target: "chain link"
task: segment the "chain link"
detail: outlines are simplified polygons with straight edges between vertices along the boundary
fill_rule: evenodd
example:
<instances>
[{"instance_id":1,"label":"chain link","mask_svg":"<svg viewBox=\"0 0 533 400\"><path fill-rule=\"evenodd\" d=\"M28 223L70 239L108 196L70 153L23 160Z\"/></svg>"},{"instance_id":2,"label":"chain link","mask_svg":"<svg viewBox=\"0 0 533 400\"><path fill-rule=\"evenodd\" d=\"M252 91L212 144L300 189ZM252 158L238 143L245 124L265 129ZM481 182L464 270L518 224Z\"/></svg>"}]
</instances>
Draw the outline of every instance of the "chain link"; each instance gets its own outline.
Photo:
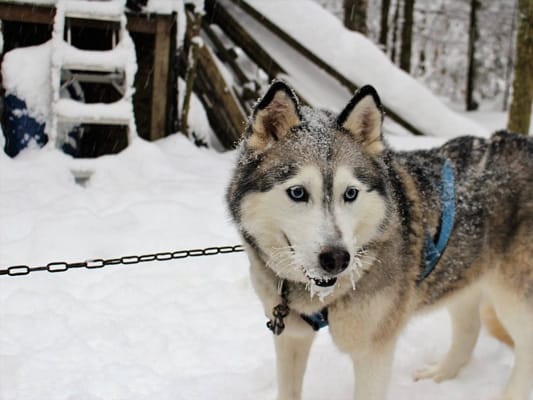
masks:
<instances>
[{"instance_id":1,"label":"chain link","mask_svg":"<svg viewBox=\"0 0 533 400\"><path fill-rule=\"evenodd\" d=\"M139 256L135 255L125 256L119 258L103 259L96 259L79 262L70 263L62 261L58 261L49 263L45 266L14 265L0 270L0 276L4 275L11 276L22 276L39 271L47 271L51 273L65 272L70 269L80 268L93 269L97 269L112 265L128 265L154 261L167 261L175 259L181 259L189 257L212 256L210 255L225 254L243 252L245 248L241 245L212 247L201 249L182 250L171 252L164 252L151 254L147 254Z\"/></svg>"}]
</instances>

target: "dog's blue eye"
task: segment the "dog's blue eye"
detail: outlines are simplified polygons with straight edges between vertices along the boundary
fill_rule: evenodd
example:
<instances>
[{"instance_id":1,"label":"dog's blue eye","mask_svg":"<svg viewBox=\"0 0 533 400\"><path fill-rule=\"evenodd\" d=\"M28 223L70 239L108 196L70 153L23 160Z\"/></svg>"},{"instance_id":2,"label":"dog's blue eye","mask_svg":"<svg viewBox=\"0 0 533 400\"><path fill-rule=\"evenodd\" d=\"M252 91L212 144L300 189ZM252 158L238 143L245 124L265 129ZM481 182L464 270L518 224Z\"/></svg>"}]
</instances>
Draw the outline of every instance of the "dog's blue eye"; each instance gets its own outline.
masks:
<instances>
[{"instance_id":1,"label":"dog's blue eye","mask_svg":"<svg viewBox=\"0 0 533 400\"><path fill-rule=\"evenodd\" d=\"M348 187L345 192L343 197L346 202L352 202L356 199L358 195L358 191L356 188L352 187Z\"/></svg>"},{"instance_id":2,"label":"dog's blue eye","mask_svg":"<svg viewBox=\"0 0 533 400\"><path fill-rule=\"evenodd\" d=\"M293 200L297 202L307 202L309 197L308 193L307 192L303 186L294 186L287 189L287 193L289 197Z\"/></svg>"}]
</instances>

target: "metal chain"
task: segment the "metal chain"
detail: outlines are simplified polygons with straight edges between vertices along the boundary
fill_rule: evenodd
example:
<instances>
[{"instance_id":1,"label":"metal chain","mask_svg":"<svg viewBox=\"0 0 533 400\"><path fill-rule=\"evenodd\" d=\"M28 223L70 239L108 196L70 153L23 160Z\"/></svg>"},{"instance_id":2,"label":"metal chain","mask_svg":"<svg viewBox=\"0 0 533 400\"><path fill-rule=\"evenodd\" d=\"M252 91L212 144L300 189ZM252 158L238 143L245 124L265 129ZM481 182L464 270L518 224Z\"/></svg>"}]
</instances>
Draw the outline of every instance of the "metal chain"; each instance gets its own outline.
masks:
<instances>
[{"instance_id":1,"label":"metal chain","mask_svg":"<svg viewBox=\"0 0 533 400\"><path fill-rule=\"evenodd\" d=\"M127 265L155 261L166 261L191 257L205 256L243 252L245 248L241 245L212 247L201 249L182 250L171 252L163 252L138 256L134 255L108 259L95 259L79 262L70 263L61 261L48 263L47 265L43 266L14 265L0 270L0 275L15 276L22 276L39 271L47 271L51 273L64 272L70 269L80 268L97 269L112 265Z\"/></svg>"}]
</instances>

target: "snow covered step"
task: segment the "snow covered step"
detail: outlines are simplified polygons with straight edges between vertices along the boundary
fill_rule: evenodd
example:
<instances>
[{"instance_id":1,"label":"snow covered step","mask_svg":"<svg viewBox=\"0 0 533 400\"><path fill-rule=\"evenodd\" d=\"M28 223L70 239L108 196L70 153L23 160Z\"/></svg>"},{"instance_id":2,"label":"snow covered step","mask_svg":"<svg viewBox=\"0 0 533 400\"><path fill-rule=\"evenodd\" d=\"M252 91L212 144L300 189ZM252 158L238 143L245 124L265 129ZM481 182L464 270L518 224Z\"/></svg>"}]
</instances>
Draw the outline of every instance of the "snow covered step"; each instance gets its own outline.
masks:
<instances>
[{"instance_id":1,"label":"snow covered step","mask_svg":"<svg viewBox=\"0 0 533 400\"><path fill-rule=\"evenodd\" d=\"M129 126L133 120L133 107L131 101L123 100L113 103L99 103L87 104L68 99L60 99L54 103L53 110L58 121L76 124L91 124L114 125L125 125Z\"/></svg>"},{"instance_id":2,"label":"snow covered step","mask_svg":"<svg viewBox=\"0 0 533 400\"><path fill-rule=\"evenodd\" d=\"M96 20L113 21L122 21L124 17L125 1L121 0L95 1L87 0L79 0L75 1L63 1L57 4L57 13L65 17Z\"/></svg>"},{"instance_id":3,"label":"snow covered step","mask_svg":"<svg viewBox=\"0 0 533 400\"><path fill-rule=\"evenodd\" d=\"M54 43L53 57L52 62L53 66L60 66L66 69L77 69L99 71L127 70L130 66L135 65L136 61L135 54L132 48L133 44L129 36L125 36L114 49L105 51L83 50L77 48L69 45L65 42L61 41Z\"/></svg>"}]
</instances>

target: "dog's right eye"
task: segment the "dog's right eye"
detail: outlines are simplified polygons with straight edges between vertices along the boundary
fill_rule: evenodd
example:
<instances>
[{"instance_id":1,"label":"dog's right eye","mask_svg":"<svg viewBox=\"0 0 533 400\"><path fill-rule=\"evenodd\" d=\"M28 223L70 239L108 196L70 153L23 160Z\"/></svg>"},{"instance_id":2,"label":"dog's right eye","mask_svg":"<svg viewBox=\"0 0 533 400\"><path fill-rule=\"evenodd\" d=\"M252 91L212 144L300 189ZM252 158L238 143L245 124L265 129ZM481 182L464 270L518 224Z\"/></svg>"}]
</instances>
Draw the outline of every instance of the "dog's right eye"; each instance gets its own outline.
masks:
<instances>
[{"instance_id":1,"label":"dog's right eye","mask_svg":"<svg viewBox=\"0 0 533 400\"><path fill-rule=\"evenodd\" d=\"M288 196L294 201L299 202L307 202L309 198L309 196L307 192L303 186L293 186L289 188L288 187L287 192Z\"/></svg>"}]
</instances>

